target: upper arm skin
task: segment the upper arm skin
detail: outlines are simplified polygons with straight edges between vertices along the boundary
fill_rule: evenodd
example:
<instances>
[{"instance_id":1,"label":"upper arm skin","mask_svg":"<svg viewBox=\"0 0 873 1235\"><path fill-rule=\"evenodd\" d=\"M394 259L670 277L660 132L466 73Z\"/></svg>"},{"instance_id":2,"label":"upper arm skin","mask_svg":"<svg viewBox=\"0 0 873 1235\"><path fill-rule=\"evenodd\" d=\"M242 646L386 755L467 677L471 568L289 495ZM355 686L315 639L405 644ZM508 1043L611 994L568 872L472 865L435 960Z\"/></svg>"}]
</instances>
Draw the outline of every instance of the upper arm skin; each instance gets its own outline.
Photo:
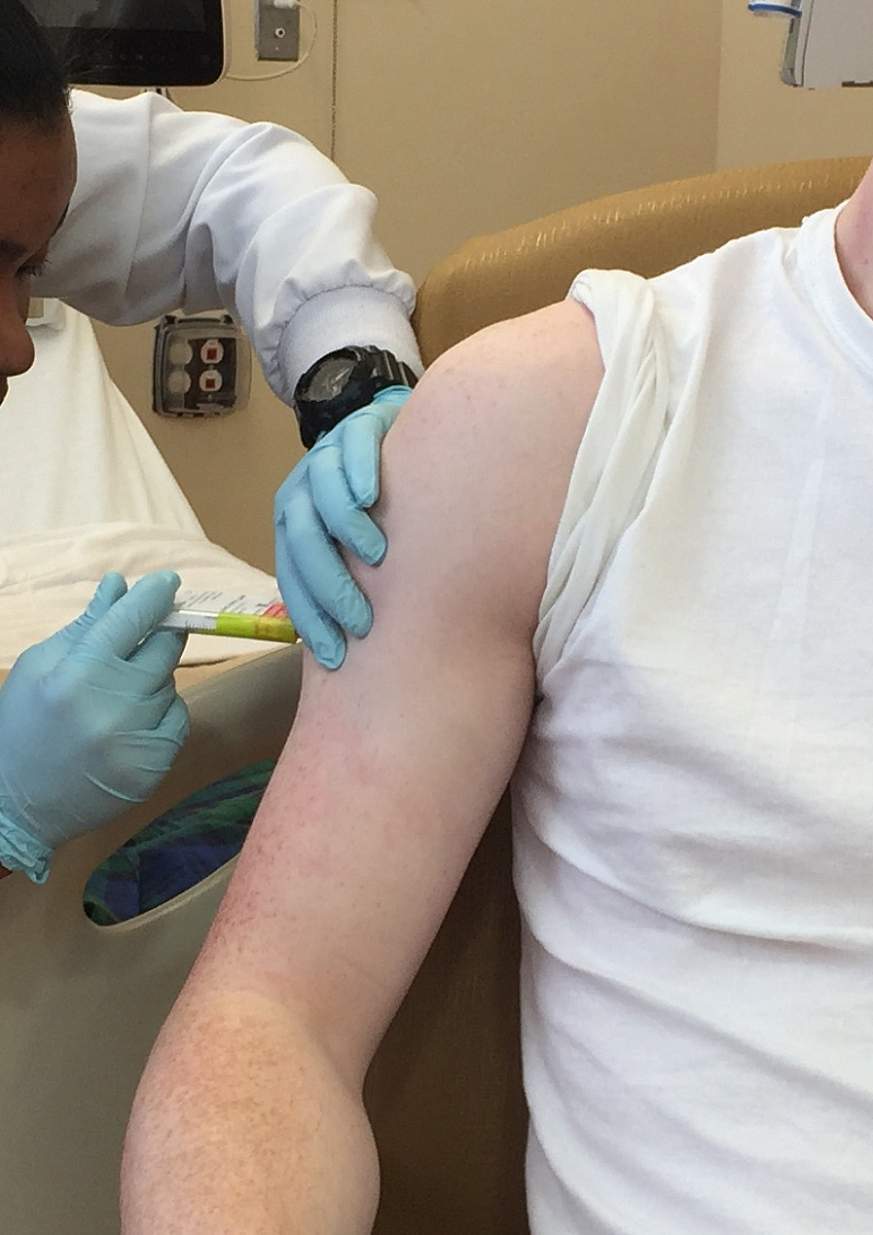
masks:
<instances>
[{"instance_id":1,"label":"upper arm skin","mask_svg":"<svg viewBox=\"0 0 873 1235\"><path fill-rule=\"evenodd\" d=\"M568 302L490 329L453 350L429 371L386 441L380 514L391 547L380 568L354 567L372 600L377 620L369 638L351 647L344 668L330 675L308 659L297 719L192 982L277 998L304 1018L350 1083L356 1085L440 924L466 866L513 769L531 712L535 684L531 645L551 546L575 456L602 373L593 322L581 306Z\"/></svg>"}]
</instances>

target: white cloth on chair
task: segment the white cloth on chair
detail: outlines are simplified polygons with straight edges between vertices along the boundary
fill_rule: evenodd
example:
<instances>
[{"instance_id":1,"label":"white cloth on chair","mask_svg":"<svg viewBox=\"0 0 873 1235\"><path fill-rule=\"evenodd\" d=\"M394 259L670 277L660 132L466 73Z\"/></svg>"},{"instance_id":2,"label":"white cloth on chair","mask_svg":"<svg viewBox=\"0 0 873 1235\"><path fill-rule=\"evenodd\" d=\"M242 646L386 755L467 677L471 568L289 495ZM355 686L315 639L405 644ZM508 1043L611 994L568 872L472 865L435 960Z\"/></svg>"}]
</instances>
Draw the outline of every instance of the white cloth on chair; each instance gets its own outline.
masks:
<instances>
[{"instance_id":1,"label":"white cloth on chair","mask_svg":"<svg viewBox=\"0 0 873 1235\"><path fill-rule=\"evenodd\" d=\"M0 668L9 668L20 651L51 634L82 611L105 570L119 570L131 581L154 569L177 569L186 587L231 590L269 597L277 595L275 579L209 541L183 493L137 415L109 377L89 319L56 302L48 302L44 321L32 329L38 359L29 373L14 380L0 412ZM192 635L183 658L185 664L208 663L278 645Z\"/></svg>"}]
</instances>

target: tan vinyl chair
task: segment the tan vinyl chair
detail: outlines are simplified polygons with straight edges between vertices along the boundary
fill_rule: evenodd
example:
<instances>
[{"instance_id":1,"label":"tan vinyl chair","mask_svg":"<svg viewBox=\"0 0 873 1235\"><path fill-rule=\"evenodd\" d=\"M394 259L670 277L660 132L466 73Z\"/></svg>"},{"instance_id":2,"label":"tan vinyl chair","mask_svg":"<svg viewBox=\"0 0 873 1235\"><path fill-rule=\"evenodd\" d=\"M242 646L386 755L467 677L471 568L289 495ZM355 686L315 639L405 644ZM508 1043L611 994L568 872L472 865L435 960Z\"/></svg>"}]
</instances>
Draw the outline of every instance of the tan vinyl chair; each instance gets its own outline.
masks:
<instances>
[{"instance_id":1,"label":"tan vinyl chair","mask_svg":"<svg viewBox=\"0 0 873 1235\"><path fill-rule=\"evenodd\" d=\"M192 792L248 764L277 754L289 729L299 689L300 652L293 648L244 664L184 690L192 713L192 736L174 771L154 799L117 823L62 850L48 885L35 889L18 875L0 881L0 1228L12 1235L117 1235L117 1170L127 1112L148 1051L194 959L229 877L230 865L168 905L120 927L97 928L82 913L82 887L96 865L145 823ZM505 799L479 847L441 931L376 1057L365 1090L382 1160L383 1190L376 1235L526 1235L523 1166L526 1119L520 1076L517 985L519 925L512 885L508 811ZM774 224L792 226L806 213L846 197L863 172L864 160L839 160L724 173L611 197L469 244L435 269L422 288L416 324L427 361L480 327L560 299L577 270L591 265L657 273L740 234Z\"/></svg>"},{"instance_id":2,"label":"tan vinyl chair","mask_svg":"<svg viewBox=\"0 0 873 1235\"><path fill-rule=\"evenodd\" d=\"M425 360L429 365L445 350L489 324L528 312L565 297L574 275L584 268L624 269L652 278L742 235L773 226L794 227L808 214L840 202L852 193L869 163L867 156L776 164L718 172L601 198L499 233L473 239L431 271L419 293L416 326Z\"/></svg>"},{"instance_id":3,"label":"tan vinyl chair","mask_svg":"<svg viewBox=\"0 0 873 1235\"><path fill-rule=\"evenodd\" d=\"M367 1094L382 1159L384 1188L376 1235L527 1235L523 1188L523 1161L527 1122L521 1087L517 987L520 928L512 885L508 805L503 799L439 935L377 1057L370 1075ZM428 364L463 338L496 321L528 312L564 297L575 274L585 267L622 268L652 277L738 236L769 226L794 226L806 215L849 196L867 165L863 158L781 165L709 175L600 199L468 244L435 268L420 290L416 329Z\"/></svg>"}]
</instances>

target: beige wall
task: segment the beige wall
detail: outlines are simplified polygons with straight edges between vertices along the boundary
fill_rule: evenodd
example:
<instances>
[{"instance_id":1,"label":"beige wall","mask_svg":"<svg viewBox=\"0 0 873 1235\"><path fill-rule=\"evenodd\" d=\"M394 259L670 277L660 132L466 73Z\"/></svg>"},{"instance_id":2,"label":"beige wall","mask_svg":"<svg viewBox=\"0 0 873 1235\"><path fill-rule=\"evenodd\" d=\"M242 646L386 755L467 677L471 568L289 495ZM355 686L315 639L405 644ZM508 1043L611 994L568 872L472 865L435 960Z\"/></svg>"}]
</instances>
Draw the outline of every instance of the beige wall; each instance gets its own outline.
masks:
<instances>
[{"instance_id":1,"label":"beige wall","mask_svg":"<svg viewBox=\"0 0 873 1235\"><path fill-rule=\"evenodd\" d=\"M868 153L873 150L873 90L838 89L815 92L784 86L779 79L787 24L782 19L754 17L747 13L744 0L723 0L723 37L717 153L719 168L786 160Z\"/></svg>"},{"instance_id":2,"label":"beige wall","mask_svg":"<svg viewBox=\"0 0 873 1235\"><path fill-rule=\"evenodd\" d=\"M335 137L336 159L351 177L373 186L381 199L380 234L395 261L420 279L431 265L471 235L503 227L599 194L709 170L716 161L720 8L710 0L622 0L340 0L334 40L334 0L308 0L318 15L319 36L311 59L291 76L257 86L228 81L205 91L178 91L183 106L224 110L248 119L271 118L300 130L327 151ZM291 417L258 380L253 408L219 423L165 422L148 413L143 416L211 535L264 567L271 563L270 511L272 492L299 451ZM100 331L111 371L139 410L149 407L149 330ZM251 59L251 0L232 0L236 73L264 72ZM253 499L246 475L262 478L261 492ZM337 50L335 115L332 83L334 44Z\"/></svg>"},{"instance_id":3,"label":"beige wall","mask_svg":"<svg viewBox=\"0 0 873 1235\"><path fill-rule=\"evenodd\" d=\"M366 0L344 0L340 7L337 158L349 175L371 183L382 201L382 232L395 260L421 278L429 267L470 236L497 229L593 196L709 169L714 164L720 13L710 0L623 0Z\"/></svg>"}]
</instances>

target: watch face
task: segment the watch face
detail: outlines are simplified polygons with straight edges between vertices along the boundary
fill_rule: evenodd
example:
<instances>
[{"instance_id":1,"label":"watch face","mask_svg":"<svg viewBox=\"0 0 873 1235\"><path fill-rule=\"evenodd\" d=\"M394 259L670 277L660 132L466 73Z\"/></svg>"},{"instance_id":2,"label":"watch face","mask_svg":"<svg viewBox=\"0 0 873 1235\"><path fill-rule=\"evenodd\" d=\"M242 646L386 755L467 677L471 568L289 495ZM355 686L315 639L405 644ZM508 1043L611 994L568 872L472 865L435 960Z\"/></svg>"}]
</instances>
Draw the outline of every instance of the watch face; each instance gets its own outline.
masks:
<instances>
[{"instance_id":1,"label":"watch face","mask_svg":"<svg viewBox=\"0 0 873 1235\"><path fill-rule=\"evenodd\" d=\"M314 401L323 402L329 401L337 397L344 391L348 380L357 365L355 359L347 357L335 357L326 360L321 364L311 381L307 393L307 398Z\"/></svg>"}]
</instances>

